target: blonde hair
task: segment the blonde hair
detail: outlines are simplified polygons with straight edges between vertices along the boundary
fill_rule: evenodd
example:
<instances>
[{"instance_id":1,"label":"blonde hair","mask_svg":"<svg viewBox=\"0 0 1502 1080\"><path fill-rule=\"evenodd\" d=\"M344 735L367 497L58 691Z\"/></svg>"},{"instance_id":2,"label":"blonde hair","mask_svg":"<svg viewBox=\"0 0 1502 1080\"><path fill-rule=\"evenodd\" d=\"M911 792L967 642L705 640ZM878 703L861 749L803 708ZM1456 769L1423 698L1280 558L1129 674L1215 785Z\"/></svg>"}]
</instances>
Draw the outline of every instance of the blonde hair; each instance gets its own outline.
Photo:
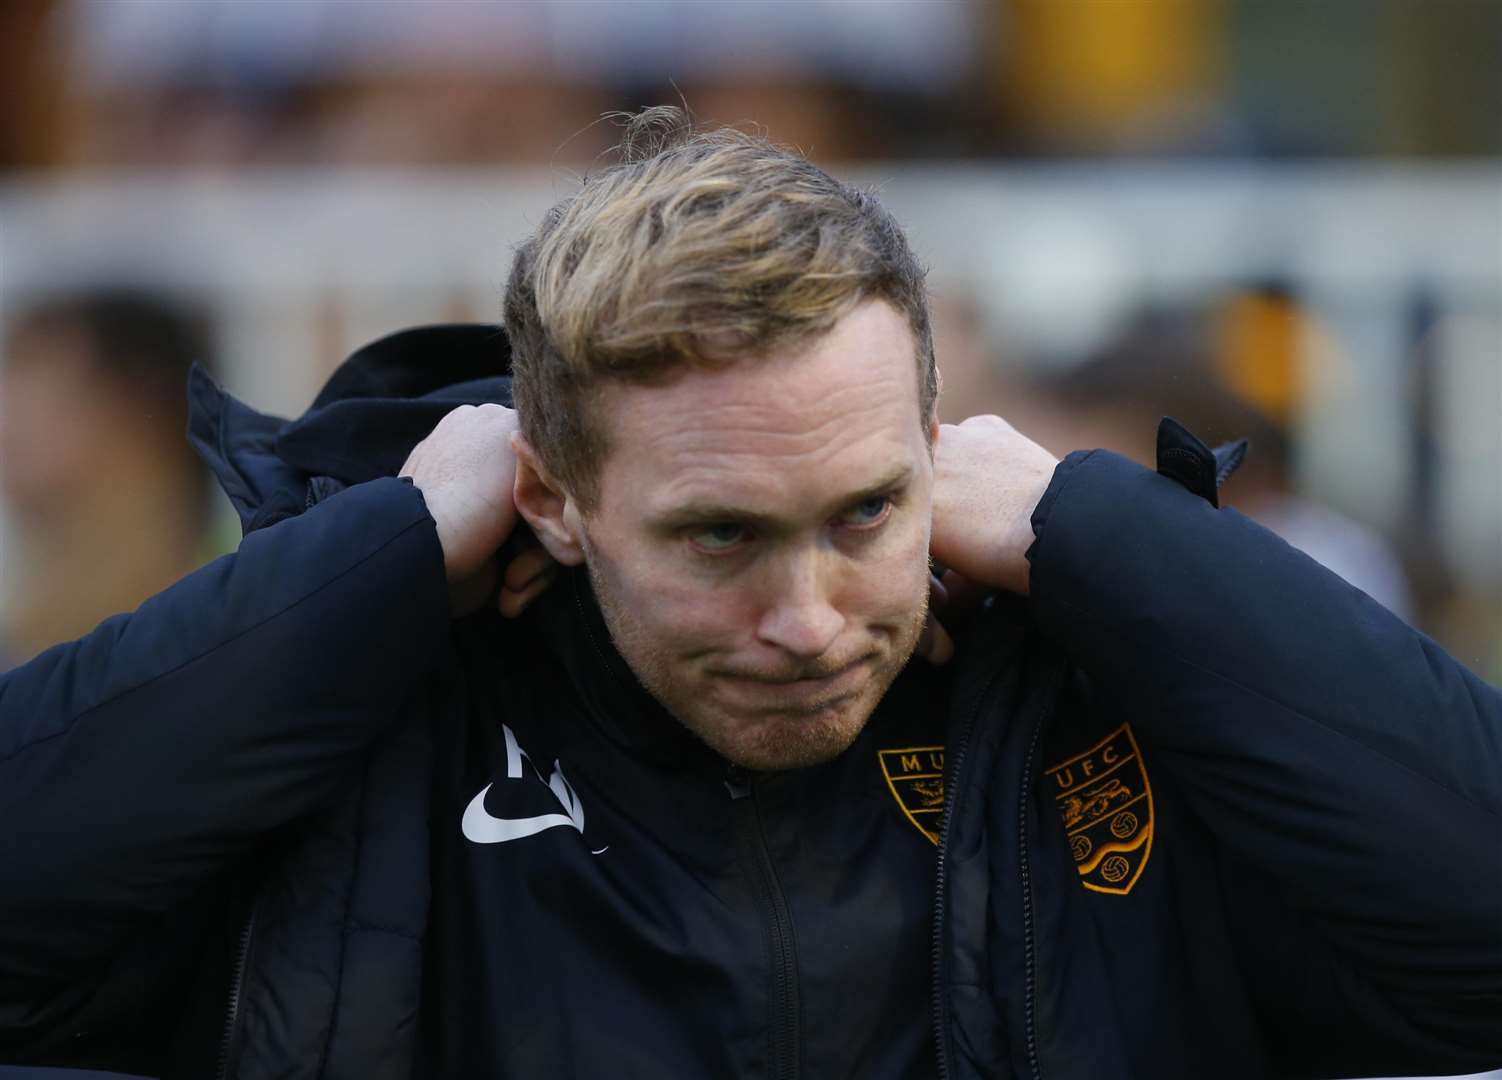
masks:
<instances>
[{"instance_id":1,"label":"blonde hair","mask_svg":"<svg viewBox=\"0 0 1502 1080\"><path fill-rule=\"evenodd\" d=\"M523 433L559 482L588 510L595 505L597 473L607 451L606 432L591 412L591 396L604 381L650 384L684 367L718 368L827 331L865 298L883 298L905 316L914 336L921 415L926 429L939 388L922 270L897 224L872 195L836 180L796 153L736 129L696 130L681 110L659 106L628 117L617 163L583 180L580 190L548 211L536 233L519 247L505 293L505 321L512 348L513 391Z\"/></svg>"}]
</instances>

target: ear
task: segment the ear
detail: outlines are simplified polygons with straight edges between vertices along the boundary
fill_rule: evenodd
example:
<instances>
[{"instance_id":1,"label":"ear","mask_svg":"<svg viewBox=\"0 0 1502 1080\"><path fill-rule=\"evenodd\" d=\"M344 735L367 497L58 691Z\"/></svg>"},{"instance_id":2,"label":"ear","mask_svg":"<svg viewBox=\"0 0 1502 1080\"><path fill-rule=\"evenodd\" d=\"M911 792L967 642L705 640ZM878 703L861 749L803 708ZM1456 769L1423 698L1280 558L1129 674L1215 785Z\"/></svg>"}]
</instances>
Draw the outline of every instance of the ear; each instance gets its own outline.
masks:
<instances>
[{"instance_id":1,"label":"ear","mask_svg":"<svg viewBox=\"0 0 1502 1080\"><path fill-rule=\"evenodd\" d=\"M584 551L581 516L575 501L546 469L536 451L520 432L513 432L511 439L517 462L513 495L516 508L532 529L538 540L554 560L563 565L576 566L584 563Z\"/></svg>"},{"instance_id":2,"label":"ear","mask_svg":"<svg viewBox=\"0 0 1502 1080\"><path fill-rule=\"evenodd\" d=\"M931 456L937 446L941 425L939 417L939 403L942 397L944 381L942 369L935 366L934 374L937 382L936 392L925 423Z\"/></svg>"}]
</instances>

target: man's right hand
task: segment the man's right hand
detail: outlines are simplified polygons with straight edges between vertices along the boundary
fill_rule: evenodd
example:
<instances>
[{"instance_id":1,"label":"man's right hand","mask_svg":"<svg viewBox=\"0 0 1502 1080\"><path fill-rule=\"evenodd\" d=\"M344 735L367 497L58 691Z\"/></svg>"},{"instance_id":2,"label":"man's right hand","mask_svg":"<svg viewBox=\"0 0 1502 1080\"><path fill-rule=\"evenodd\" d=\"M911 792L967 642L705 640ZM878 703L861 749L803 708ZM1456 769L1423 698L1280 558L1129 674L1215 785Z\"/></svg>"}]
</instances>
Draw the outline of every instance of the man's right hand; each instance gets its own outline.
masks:
<instances>
[{"instance_id":1,"label":"man's right hand","mask_svg":"<svg viewBox=\"0 0 1502 1080\"><path fill-rule=\"evenodd\" d=\"M512 495L517 462L511 446L511 434L519 428L515 411L495 403L460 407L446 415L429 435L413 449L398 475L411 478L423 495L443 549L452 613L456 617L474 612L495 592L501 573L496 554L516 525L518 517ZM507 568L498 604L505 615L518 614L528 601L545 587L553 569L550 559L538 558L530 548Z\"/></svg>"},{"instance_id":2,"label":"man's right hand","mask_svg":"<svg viewBox=\"0 0 1502 1080\"><path fill-rule=\"evenodd\" d=\"M984 588L1001 588L1027 596L1030 586L1030 567L1025 554L1035 539L1030 518L1049 485L1059 460L997 416L976 416L955 425L942 424L934 452L935 470L931 555L959 577ZM946 575L943 585L949 593L964 592L957 579Z\"/></svg>"}]
</instances>

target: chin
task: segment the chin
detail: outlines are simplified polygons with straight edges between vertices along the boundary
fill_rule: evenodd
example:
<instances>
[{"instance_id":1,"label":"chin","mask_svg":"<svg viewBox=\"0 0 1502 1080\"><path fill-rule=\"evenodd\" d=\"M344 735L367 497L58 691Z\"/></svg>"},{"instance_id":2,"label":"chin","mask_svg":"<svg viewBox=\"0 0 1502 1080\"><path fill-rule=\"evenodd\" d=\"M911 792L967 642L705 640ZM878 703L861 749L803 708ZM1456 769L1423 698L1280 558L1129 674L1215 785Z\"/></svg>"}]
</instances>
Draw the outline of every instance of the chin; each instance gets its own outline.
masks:
<instances>
[{"instance_id":1,"label":"chin","mask_svg":"<svg viewBox=\"0 0 1502 1080\"><path fill-rule=\"evenodd\" d=\"M834 703L815 711L773 714L755 719L747 719L721 713L711 716L679 717L686 726L729 762L751 771L766 772L803 768L830 761L846 751L855 741L872 715L882 694L867 693Z\"/></svg>"}]
</instances>

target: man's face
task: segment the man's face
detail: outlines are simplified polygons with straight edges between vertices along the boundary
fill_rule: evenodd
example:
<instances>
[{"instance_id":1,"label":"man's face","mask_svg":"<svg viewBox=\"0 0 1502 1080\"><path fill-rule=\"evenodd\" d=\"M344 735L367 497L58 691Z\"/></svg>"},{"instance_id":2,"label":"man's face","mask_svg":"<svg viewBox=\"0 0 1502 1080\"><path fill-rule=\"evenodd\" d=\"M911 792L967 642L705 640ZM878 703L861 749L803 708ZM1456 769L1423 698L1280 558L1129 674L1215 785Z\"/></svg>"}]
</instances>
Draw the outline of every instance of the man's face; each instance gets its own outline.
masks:
<instances>
[{"instance_id":1,"label":"man's face","mask_svg":"<svg viewBox=\"0 0 1502 1080\"><path fill-rule=\"evenodd\" d=\"M582 536L591 579L614 642L641 682L684 724L726 759L758 771L802 766L833 758L851 744L916 646L927 610L932 461L919 410L915 342L905 320L886 302L869 300L822 337L719 372L687 371L665 387L610 386L593 404L608 425L610 450L599 478L600 504L574 525Z\"/></svg>"}]
</instances>

